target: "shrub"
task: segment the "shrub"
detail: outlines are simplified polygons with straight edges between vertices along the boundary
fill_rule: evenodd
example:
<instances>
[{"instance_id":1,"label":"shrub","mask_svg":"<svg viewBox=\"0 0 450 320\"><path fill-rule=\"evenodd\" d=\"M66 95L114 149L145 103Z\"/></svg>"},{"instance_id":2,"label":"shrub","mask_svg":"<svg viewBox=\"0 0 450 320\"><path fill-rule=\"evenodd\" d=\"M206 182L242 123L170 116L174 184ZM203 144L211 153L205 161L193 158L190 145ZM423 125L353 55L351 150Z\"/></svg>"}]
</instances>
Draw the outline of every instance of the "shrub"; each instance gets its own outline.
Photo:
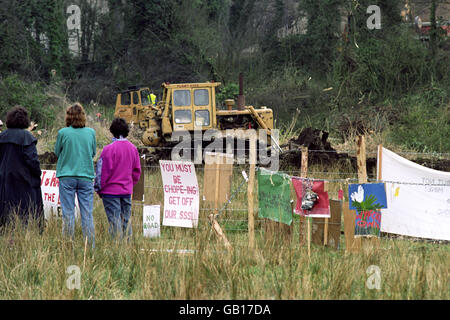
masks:
<instances>
[{"instance_id":1,"label":"shrub","mask_svg":"<svg viewBox=\"0 0 450 320\"><path fill-rule=\"evenodd\" d=\"M398 107L402 111L397 124L391 125L390 132L390 138L396 143L404 145L406 147L422 152L437 152L446 153L450 152L450 141L449 137L450 127L450 122L449 95L448 90L438 87L432 87L423 92L406 97L399 102Z\"/></svg>"},{"instance_id":2,"label":"shrub","mask_svg":"<svg viewBox=\"0 0 450 320\"><path fill-rule=\"evenodd\" d=\"M48 98L42 85L36 82L27 82L22 80L16 75L10 75L0 80L0 118L5 118L7 112L16 105L20 105L24 107L28 110L30 119L31 120L39 124L39 127L47 127L52 125L55 118L55 112L48 104Z\"/></svg>"}]
</instances>

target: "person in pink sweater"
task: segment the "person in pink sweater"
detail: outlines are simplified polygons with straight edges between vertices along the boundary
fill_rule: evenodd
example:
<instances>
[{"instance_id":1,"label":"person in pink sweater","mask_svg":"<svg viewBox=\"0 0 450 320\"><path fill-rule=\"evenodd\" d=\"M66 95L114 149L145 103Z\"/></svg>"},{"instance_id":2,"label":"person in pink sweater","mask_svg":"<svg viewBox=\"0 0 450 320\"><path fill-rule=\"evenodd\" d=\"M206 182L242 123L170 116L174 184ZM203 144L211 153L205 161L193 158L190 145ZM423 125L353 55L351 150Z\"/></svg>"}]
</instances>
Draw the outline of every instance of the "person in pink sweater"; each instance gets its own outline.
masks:
<instances>
[{"instance_id":1,"label":"person in pink sweater","mask_svg":"<svg viewBox=\"0 0 450 320\"><path fill-rule=\"evenodd\" d=\"M114 137L112 143L104 147L100 157L97 162L95 184L95 190L102 199L109 224L109 232L114 239L117 235L131 237L132 233L132 229L130 221L131 215L131 196L133 192L133 187L139 180L141 173L141 169L139 155L137 148L130 142L127 139L129 128L125 120L120 118L115 118L110 127L110 131Z\"/></svg>"}]
</instances>

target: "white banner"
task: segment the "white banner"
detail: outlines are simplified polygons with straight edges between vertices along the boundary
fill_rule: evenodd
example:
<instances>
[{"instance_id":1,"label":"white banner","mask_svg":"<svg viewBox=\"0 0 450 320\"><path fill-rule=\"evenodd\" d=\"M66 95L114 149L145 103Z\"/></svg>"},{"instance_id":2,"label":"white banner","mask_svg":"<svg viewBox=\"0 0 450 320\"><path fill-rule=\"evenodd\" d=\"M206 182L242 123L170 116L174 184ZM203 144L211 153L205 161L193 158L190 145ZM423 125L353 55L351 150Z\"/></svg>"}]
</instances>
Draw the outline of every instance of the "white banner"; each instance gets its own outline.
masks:
<instances>
[{"instance_id":1,"label":"white banner","mask_svg":"<svg viewBox=\"0 0 450 320\"><path fill-rule=\"evenodd\" d=\"M145 205L143 211L143 233L144 237L148 237L152 238L156 237L160 237L160 205Z\"/></svg>"},{"instance_id":2,"label":"white banner","mask_svg":"<svg viewBox=\"0 0 450 320\"><path fill-rule=\"evenodd\" d=\"M431 169L412 162L382 147L381 155L379 149L378 162L378 172L381 166L381 179L386 185L387 209L382 209L381 226L381 231L384 232L416 237L444 240L450 240L450 173Z\"/></svg>"},{"instance_id":3,"label":"white banner","mask_svg":"<svg viewBox=\"0 0 450 320\"><path fill-rule=\"evenodd\" d=\"M164 193L164 205L163 226L187 227L188 228L197 227L198 223L199 207L199 190L194 165L192 162L174 161L168 161L160 160L160 165L163 183Z\"/></svg>"},{"instance_id":4,"label":"white banner","mask_svg":"<svg viewBox=\"0 0 450 320\"><path fill-rule=\"evenodd\" d=\"M61 217L61 207L59 193L59 180L56 176L56 170L42 170L41 177L41 191L43 202L45 219L48 219L53 216ZM75 216L77 220L80 215L78 201L76 193L75 196Z\"/></svg>"}]
</instances>

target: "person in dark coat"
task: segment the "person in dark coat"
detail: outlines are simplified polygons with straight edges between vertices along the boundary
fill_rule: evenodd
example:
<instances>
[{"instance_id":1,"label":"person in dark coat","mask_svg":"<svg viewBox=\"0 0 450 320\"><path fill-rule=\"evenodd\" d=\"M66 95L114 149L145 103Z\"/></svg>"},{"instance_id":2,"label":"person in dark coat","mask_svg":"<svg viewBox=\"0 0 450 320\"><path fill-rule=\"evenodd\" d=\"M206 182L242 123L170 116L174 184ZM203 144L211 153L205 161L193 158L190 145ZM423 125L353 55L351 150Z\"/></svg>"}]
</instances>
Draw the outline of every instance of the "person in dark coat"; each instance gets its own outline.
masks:
<instances>
[{"instance_id":1,"label":"person in dark coat","mask_svg":"<svg viewBox=\"0 0 450 320\"><path fill-rule=\"evenodd\" d=\"M28 223L30 217L36 219L41 232L43 227L43 204L41 192L41 171L36 148L37 140L27 129L30 125L30 121L28 117L28 112L22 106L15 106L7 115L6 123L7 129L0 133L0 229L13 219L14 213L18 215L24 223Z\"/></svg>"}]
</instances>

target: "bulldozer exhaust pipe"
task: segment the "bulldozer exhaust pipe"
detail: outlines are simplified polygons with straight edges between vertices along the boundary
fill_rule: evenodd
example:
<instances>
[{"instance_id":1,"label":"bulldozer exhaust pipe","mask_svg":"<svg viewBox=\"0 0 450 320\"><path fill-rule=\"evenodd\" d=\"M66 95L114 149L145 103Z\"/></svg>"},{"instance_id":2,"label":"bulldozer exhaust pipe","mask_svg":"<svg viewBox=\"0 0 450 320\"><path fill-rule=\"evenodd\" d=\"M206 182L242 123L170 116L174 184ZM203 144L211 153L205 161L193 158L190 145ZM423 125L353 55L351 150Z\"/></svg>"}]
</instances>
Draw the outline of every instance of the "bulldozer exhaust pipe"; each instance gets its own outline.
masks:
<instances>
[{"instance_id":1,"label":"bulldozer exhaust pipe","mask_svg":"<svg viewBox=\"0 0 450 320\"><path fill-rule=\"evenodd\" d=\"M239 75L239 92L237 104L237 109L240 110L244 110L245 108L245 97L243 93L244 89L243 88L243 75L241 72Z\"/></svg>"}]
</instances>

